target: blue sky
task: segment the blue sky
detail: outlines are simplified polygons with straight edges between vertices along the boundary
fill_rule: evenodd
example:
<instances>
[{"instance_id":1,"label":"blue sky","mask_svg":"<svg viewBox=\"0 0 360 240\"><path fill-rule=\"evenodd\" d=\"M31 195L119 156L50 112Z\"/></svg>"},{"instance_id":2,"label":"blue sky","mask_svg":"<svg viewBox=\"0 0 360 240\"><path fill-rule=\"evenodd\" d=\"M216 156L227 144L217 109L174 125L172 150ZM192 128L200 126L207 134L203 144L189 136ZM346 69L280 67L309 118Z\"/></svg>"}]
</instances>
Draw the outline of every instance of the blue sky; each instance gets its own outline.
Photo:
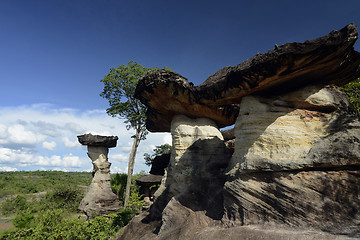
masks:
<instances>
[{"instance_id":1,"label":"blue sky","mask_svg":"<svg viewBox=\"0 0 360 240\"><path fill-rule=\"evenodd\" d=\"M104 111L108 106L107 101L99 96L103 86L100 81L107 73L110 67L128 63L132 59L147 67L169 67L198 85L217 70L229 65L236 65L260 52L265 52L287 42L301 42L327 34L332 30L339 29L352 22L360 26L360 1L356 0L332 1L258 1L227 1L171 1L73 0L1 0L0 8L0 170L35 170L39 169L80 171L91 169L91 164L86 155L86 149L78 144L75 136L88 132L115 135L119 136L119 147L110 150L110 160L113 171L126 171L131 132L127 132L121 120L107 116ZM144 164L143 153L151 150L154 146L170 141L169 134L152 134L141 144L136 161L135 172L142 170L150 170ZM359 51L359 42L354 48Z\"/></svg>"}]
</instances>

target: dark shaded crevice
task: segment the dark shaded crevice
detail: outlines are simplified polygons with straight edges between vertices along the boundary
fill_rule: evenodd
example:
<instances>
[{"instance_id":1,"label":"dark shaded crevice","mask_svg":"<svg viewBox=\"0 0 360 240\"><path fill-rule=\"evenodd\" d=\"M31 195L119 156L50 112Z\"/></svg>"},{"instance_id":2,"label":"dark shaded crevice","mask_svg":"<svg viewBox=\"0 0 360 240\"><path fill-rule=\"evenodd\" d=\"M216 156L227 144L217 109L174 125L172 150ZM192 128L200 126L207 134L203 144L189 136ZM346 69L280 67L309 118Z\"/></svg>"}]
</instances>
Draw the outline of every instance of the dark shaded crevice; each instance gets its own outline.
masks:
<instances>
[{"instance_id":1,"label":"dark shaded crevice","mask_svg":"<svg viewBox=\"0 0 360 240\"><path fill-rule=\"evenodd\" d=\"M268 171L260 170L253 170L255 171L250 170L242 171L232 175L227 175L227 181L231 181L236 179L240 176L244 177L248 176L250 178L253 176L259 175L264 176L279 173L291 173L296 174L302 172L310 172L315 171L319 172L338 171L360 171L360 163L355 164L343 166L330 166L306 167L299 169L272 170L272 171L266 170ZM357 176L358 174L352 173Z\"/></svg>"}]
</instances>

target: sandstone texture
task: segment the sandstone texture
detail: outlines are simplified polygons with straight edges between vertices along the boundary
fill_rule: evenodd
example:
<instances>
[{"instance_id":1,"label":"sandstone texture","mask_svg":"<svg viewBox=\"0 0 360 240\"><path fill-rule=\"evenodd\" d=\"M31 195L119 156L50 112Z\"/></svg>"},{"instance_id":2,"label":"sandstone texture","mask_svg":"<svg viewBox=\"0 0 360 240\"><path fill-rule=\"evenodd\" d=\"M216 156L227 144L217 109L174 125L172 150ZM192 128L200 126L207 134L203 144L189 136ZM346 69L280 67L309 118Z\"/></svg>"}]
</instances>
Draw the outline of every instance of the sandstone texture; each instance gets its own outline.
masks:
<instances>
[{"instance_id":1,"label":"sandstone texture","mask_svg":"<svg viewBox=\"0 0 360 240\"><path fill-rule=\"evenodd\" d=\"M314 228L338 234L358 235L360 231L359 227L360 217L358 210L360 206L359 176L360 164L360 121L350 113L349 104L346 95L336 86L309 86L280 96L252 96L244 97L241 104L241 110L235 125L235 150L228 168L228 180L225 184L224 199L225 214L224 221L232 225L241 225L262 224L270 222L292 226Z\"/></svg>"},{"instance_id":2,"label":"sandstone texture","mask_svg":"<svg viewBox=\"0 0 360 240\"><path fill-rule=\"evenodd\" d=\"M154 194L155 200L150 209L132 220L119 239L295 239L351 239L360 238L360 120L352 112L348 99L338 86L359 77L360 54L352 49L357 37L357 27L351 24L344 28L317 39L300 43L291 43L279 46L265 54L260 54L236 66L222 69L198 86L194 86L178 74L164 71L150 73L141 80L136 90L136 96L149 107L147 127L151 131L172 131L173 145L170 160L160 187ZM234 130L220 132L218 127L227 126L235 124Z\"/></svg>"},{"instance_id":3,"label":"sandstone texture","mask_svg":"<svg viewBox=\"0 0 360 240\"><path fill-rule=\"evenodd\" d=\"M229 167L230 171L267 171L292 170L316 167L340 167L345 165L358 164L360 144L355 136L360 136L360 130L353 116L347 113L350 112L349 103L346 96L338 87L332 86L323 87L317 86L310 86L279 96L250 96L244 97L241 103L241 109L235 127L235 150ZM327 158L322 155L329 150L330 145L335 142L335 138L339 138L336 142L339 147L348 157ZM347 134L349 127L345 128L345 132L337 132L340 126L343 128L352 123L351 134ZM344 148L351 142L353 147L349 149ZM326 148L321 150L321 146Z\"/></svg>"},{"instance_id":4,"label":"sandstone texture","mask_svg":"<svg viewBox=\"0 0 360 240\"><path fill-rule=\"evenodd\" d=\"M84 197L80 203L79 208L81 210L90 218L100 215L105 215L111 213L116 212L120 210L119 200L116 194L113 193L110 184L110 168L111 164L108 160L108 148L112 146L116 146L117 137L110 137L87 134L86 135L78 136L79 140L83 145L87 145L88 153L89 158L92 160L93 168L93 178L87 192ZM106 146L101 146L100 144L104 144Z\"/></svg>"}]
</instances>

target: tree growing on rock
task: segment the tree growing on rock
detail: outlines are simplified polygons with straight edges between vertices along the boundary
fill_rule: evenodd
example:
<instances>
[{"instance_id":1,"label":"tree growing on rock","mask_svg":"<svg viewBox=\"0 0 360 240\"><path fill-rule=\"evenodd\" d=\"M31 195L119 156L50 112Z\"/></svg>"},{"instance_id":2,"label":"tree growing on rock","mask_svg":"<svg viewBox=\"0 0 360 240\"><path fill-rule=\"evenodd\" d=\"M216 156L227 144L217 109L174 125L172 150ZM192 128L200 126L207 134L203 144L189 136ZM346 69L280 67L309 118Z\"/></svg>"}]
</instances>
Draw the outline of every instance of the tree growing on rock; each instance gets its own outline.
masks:
<instances>
[{"instance_id":1,"label":"tree growing on rock","mask_svg":"<svg viewBox=\"0 0 360 240\"><path fill-rule=\"evenodd\" d=\"M130 61L127 65L120 65L116 68L112 67L107 75L100 81L104 83L104 88L100 96L108 99L110 107L106 110L109 115L113 117L118 117L125 120L127 130L134 129L136 134L131 137L134 138L131 152L130 152L128 168L128 173L124 203L125 207L128 203L130 194L131 179L133 172L136 154L139 145L141 141L146 139L147 131L145 126L146 116L145 114L146 110L146 106L142 104L139 100L134 97L136 86L140 78L144 76L147 72L153 70L154 72L158 68L146 68L134 61Z\"/></svg>"}]
</instances>

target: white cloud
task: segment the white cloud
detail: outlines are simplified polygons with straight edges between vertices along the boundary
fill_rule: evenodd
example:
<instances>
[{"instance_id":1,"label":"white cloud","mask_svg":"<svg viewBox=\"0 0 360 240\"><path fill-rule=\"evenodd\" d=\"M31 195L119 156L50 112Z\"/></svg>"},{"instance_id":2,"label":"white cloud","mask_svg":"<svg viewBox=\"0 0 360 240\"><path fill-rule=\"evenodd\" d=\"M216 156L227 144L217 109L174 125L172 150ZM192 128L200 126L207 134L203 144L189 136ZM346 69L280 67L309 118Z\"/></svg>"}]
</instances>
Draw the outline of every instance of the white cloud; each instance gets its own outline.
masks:
<instances>
[{"instance_id":1,"label":"white cloud","mask_svg":"<svg viewBox=\"0 0 360 240\"><path fill-rule=\"evenodd\" d=\"M77 136L87 133L109 136L119 136L117 147L111 148L109 152L109 160L112 164L111 169L112 172L122 172L126 171L128 159L131 150L133 130L127 131L125 125L121 119L111 117L106 114L105 110L98 110L98 109L82 111L76 109L66 108L58 108L49 104L37 104L15 107L0 107L0 167L15 168L19 170L30 170L45 169L49 170L60 169L76 170L81 171L92 168L91 160L87 156L86 147L82 147L78 141ZM143 154L152 150L153 146L160 145L170 141L171 144L171 138L169 133L148 134L147 140L141 142L136 157L135 172L150 169L144 163Z\"/></svg>"},{"instance_id":2,"label":"white cloud","mask_svg":"<svg viewBox=\"0 0 360 240\"><path fill-rule=\"evenodd\" d=\"M172 145L172 139L171 134L166 134L163 139L163 144L167 144Z\"/></svg>"},{"instance_id":3,"label":"white cloud","mask_svg":"<svg viewBox=\"0 0 360 240\"><path fill-rule=\"evenodd\" d=\"M112 162L117 161L124 162L128 162L128 158L130 157L123 154L109 154L109 161Z\"/></svg>"},{"instance_id":4,"label":"white cloud","mask_svg":"<svg viewBox=\"0 0 360 240\"><path fill-rule=\"evenodd\" d=\"M63 136L62 141L65 146L65 147L70 148L80 147L81 145L78 141L78 140L71 141L68 137L64 137Z\"/></svg>"},{"instance_id":5,"label":"white cloud","mask_svg":"<svg viewBox=\"0 0 360 240\"><path fill-rule=\"evenodd\" d=\"M79 134L81 134L85 132L85 130L77 123L71 122L69 122L64 125L65 129L66 129L72 132Z\"/></svg>"},{"instance_id":6,"label":"white cloud","mask_svg":"<svg viewBox=\"0 0 360 240\"><path fill-rule=\"evenodd\" d=\"M111 169L111 173L126 173L127 175L128 170L127 166L125 169L121 169L121 168L114 166L116 167L112 167Z\"/></svg>"},{"instance_id":7,"label":"white cloud","mask_svg":"<svg viewBox=\"0 0 360 240\"><path fill-rule=\"evenodd\" d=\"M23 150L17 150L5 148L0 148L0 162L3 166L4 163L11 164L17 166L23 167L30 166L40 166L73 167L77 168L83 165L87 159L78 157L80 156L75 156L71 153L63 156L56 155L48 156L40 155L39 153Z\"/></svg>"},{"instance_id":8,"label":"white cloud","mask_svg":"<svg viewBox=\"0 0 360 240\"><path fill-rule=\"evenodd\" d=\"M17 171L17 168L7 167L8 166L2 167L0 165L0 171Z\"/></svg>"},{"instance_id":9,"label":"white cloud","mask_svg":"<svg viewBox=\"0 0 360 240\"><path fill-rule=\"evenodd\" d=\"M48 142L46 141L42 143L43 148L50 151L54 151L56 148L56 142L54 141Z\"/></svg>"},{"instance_id":10,"label":"white cloud","mask_svg":"<svg viewBox=\"0 0 360 240\"><path fill-rule=\"evenodd\" d=\"M44 136L40 135L41 134L36 134L31 131L27 131L24 126L19 124L16 124L9 127L8 128L8 138L11 143L29 145L34 145L44 139Z\"/></svg>"}]
</instances>

